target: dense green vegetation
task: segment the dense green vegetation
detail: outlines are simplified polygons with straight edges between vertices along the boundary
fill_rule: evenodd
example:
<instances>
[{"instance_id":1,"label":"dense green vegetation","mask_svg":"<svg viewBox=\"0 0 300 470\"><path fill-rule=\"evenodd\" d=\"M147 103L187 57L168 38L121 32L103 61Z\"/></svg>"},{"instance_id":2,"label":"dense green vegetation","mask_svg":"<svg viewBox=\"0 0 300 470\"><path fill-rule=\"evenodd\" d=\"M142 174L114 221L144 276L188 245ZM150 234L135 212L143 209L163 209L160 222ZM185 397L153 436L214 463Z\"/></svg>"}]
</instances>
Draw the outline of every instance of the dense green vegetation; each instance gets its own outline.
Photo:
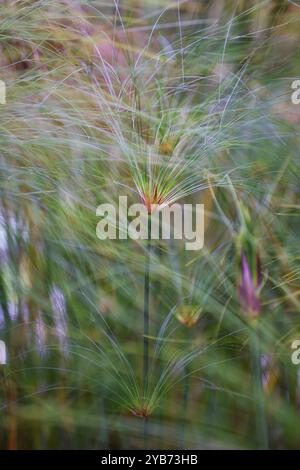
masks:
<instances>
[{"instance_id":1,"label":"dense green vegetation","mask_svg":"<svg viewBox=\"0 0 300 470\"><path fill-rule=\"evenodd\" d=\"M6 343L7 365L0 365L0 449L273 448L299 448L300 396L298 366L292 363L292 343L300 338L299 229L300 202L299 141L300 105L291 104L292 84L300 75L299 48L300 3L296 1L216 0L107 0L5 0L0 4L0 78L6 84L6 104L0 104L0 149L0 339ZM102 203L118 203L119 196L128 196L130 203L201 203L205 205L205 241L203 250L188 251L181 240L98 240L96 208Z\"/></svg>"}]
</instances>

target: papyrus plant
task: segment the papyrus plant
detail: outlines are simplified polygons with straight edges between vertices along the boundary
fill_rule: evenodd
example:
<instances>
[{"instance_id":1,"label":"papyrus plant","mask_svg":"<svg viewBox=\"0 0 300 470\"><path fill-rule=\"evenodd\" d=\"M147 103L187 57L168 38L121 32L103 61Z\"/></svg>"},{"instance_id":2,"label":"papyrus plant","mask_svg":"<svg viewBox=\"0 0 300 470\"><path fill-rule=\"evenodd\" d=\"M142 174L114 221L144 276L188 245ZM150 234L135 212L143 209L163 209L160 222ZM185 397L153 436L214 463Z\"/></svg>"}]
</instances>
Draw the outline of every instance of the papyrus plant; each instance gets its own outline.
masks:
<instances>
[{"instance_id":1,"label":"papyrus plant","mask_svg":"<svg viewBox=\"0 0 300 470\"><path fill-rule=\"evenodd\" d=\"M260 317L263 313L261 298L261 290L263 286L263 275L260 251L259 242L254 220L250 215L249 209L240 203L239 210L241 226L237 236L236 245L238 261L238 295L240 303L241 311L245 318L248 327L251 370L253 379L253 399L255 403L257 442L258 447L266 449L268 446L267 423L262 373L262 360L260 340Z\"/></svg>"}]
</instances>

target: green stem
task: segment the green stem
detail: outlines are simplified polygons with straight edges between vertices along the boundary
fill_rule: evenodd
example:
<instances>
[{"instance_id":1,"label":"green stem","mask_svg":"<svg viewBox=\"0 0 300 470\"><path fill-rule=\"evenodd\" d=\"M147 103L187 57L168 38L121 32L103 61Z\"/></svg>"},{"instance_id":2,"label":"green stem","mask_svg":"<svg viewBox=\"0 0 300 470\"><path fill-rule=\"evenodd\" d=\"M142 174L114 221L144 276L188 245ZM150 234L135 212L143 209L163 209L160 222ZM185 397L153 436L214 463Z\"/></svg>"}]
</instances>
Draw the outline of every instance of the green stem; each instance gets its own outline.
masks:
<instances>
[{"instance_id":1,"label":"green stem","mask_svg":"<svg viewBox=\"0 0 300 470\"><path fill-rule=\"evenodd\" d=\"M189 399L190 386L189 379L189 371L188 366L185 366L184 371L185 375L186 375L184 379L183 402L182 409L183 420L182 427L181 446L182 450L185 449L186 432L188 403Z\"/></svg>"},{"instance_id":2,"label":"green stem","mask_svg":"<svg viewBox=\"0 0 300 470\"><path fill-rule=\"evenodd\" d=\"M149 361L149 313L150 291L150 268L151 246L151 237L148 240L147 246L145 263L144 284L144 334L143 338L144 348L144 363L143 386L143 393L144 401L146 397L148 389ZM152 217L148 216L148 233L152 234L151 233L151 218Z\"/></svg>"},{"instance_id":3,"label":"green stem","mask_svg":"<svg viewBox=\"0 0 300 470\"><path fill-rule=\"evenodd\" d=\"M261 357L260 344L258 335L256 331L251 331L251 352L253 367L253 391L255 407L256 421L256 426L257 444L260 449L268 449L268 438L267 425L265 405L265 397L264 393L262 380Z\"/></svg>"},{"instance_id":4,"label":"green stem","mask_svg":"<svg viewBox=\"0 0 300 470\"><path fill-rule=\"evenodd\" d=\"M181 445L182 449L185 449L186 434L187 420L187 416L188 406L190 391L190 385L189 366L185 364L184 370L184 374L185 374L183 386L184 386L183 391L182 417L183 419L182 426ZM189 328L188 331L187 335L189 343L191 343L192 339L192 332Z\"/></svg>"},{"instance_id":5,"label":"green stem","mask_svg":"<svg viewBox=\"0 0 300 470\"><path fill-rule=\"evenodd\" d=\"M145 263L144 282L144 310L143 314L144 318L143 350L143 405L145 408L145 403L147 402L147 398L149 382L149 315L150 293L150 273L151 251L151 215L148 215L148 238L147 243ZM144 419L144 440L145 444L147 443L148 433L148 429L147 416Z\"/></svg>"}]
</instances>

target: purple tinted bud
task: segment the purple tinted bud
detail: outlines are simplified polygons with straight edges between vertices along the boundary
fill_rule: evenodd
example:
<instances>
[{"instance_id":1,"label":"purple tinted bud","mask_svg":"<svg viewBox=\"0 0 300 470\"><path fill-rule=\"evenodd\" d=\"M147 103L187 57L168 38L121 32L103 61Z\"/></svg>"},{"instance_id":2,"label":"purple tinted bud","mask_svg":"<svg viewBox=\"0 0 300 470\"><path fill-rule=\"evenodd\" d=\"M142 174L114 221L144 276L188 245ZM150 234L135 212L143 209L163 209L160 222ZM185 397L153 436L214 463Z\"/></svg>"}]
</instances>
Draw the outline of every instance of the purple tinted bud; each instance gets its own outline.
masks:
<instances>
[{"instance_id":1,"label":"purple tinted bud","mask_svg":"<svg viewBox=\"0 0 300 470\"><path fill-rule=\"evenodd\" d=\"M254 282L246 257L242 251L241 258L241 282L239 287L239 291L240 301L242 307L249 316L254 317L258 316L260 312L261 308L261 303L258 294L258 288L261 283L261 269L259 257L257 255L257 272L256 281Z\"/></svg>"}]
</instances>

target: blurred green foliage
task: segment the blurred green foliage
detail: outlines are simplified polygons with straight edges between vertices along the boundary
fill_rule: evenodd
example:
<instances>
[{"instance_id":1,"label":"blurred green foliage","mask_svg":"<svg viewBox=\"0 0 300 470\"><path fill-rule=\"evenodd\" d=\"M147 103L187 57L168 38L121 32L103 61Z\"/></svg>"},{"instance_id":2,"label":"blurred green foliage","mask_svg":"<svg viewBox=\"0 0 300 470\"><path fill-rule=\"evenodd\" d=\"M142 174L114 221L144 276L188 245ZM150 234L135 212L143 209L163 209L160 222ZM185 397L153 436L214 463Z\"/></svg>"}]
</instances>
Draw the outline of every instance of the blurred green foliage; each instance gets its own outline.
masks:
<instances>
[{"instance_id":1,"label":"blurred green foliage","mask_svg":"<svg viewBox=\"0 0 300 470\"><path fill-rule=\"evenodd\" d=\"M298 367L291 362L291 342L300 338L299 234L300 222L299 135L300 107L291 103L291 83L299 74L299 6L297 1L153 0L94 1L72 0L1 1L0 14L0 79L6 83L7 103L0 106L0 172L1 176L0 237L0 338L6 342L8 363L0 366L0 449L135 449L144 447L142 407L147 406L147 448L257 448L263 446L255 426L258 410L252 384L254 372L249 345L253 329L257 330L269 448L297 448L300 444L298 435L300 396ZM133 204L154 191L180 202L205 203L205 248L198 252L186 251L180 241L153 241L150 269L150 368L148 397L143 396L142 383L144 271L147 244L141 240L99 240L96 236L96 207L103 202L117 202L119 195L127 195ZM248 243L253 261L259 246L263 287L260 292L261 309L256 327L250 326L239 295L241 244ZM254 222L255 230L243 221L242 212Z\"/></svg>"}]
</instances>

